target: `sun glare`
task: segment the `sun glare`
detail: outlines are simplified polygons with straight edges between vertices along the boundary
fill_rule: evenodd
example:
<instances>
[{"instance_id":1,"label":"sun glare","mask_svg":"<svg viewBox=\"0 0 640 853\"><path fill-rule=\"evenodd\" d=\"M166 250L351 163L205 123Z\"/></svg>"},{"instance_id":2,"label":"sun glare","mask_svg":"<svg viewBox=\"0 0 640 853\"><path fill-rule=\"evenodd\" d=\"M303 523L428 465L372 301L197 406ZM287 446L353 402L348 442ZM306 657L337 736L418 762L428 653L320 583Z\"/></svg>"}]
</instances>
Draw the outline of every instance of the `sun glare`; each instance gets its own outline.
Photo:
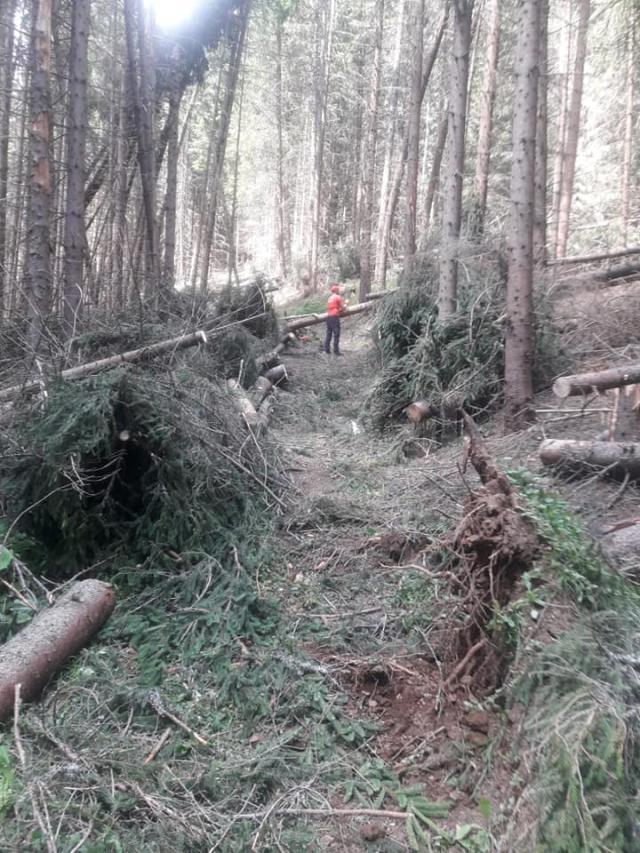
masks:
<instances>
[{"instance_id":1,"label":"sun glare","mask_svg":"<svg viewBox=\"0 0 640 853\"><path fill-rule=\"evenodd\" d=\"M153 8L157 24L161 29L171 29L177 27L189 20L198 4L200 0L146 0L147 4Z\"/></svg>"}]
</instances>

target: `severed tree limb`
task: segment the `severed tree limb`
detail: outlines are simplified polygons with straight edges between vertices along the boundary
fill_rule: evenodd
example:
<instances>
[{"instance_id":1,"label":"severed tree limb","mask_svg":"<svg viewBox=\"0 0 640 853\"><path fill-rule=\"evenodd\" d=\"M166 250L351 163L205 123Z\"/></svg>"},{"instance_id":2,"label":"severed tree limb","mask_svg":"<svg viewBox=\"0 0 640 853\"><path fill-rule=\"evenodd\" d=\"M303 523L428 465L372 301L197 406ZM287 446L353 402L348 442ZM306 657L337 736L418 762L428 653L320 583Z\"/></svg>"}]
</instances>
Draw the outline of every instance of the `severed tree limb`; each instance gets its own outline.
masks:
<instances>
[{"instance_id":1,"label":"severed tree limb","mask_svg":"<svg viewBox=\"0 0 640 853\"><path fill-rule=\"evenodd\" d=\"M556 379L553 385L553 391L556 396L563 399L572 396L597 392L632 384L640 383L640 364L635 363L601 371L580 374L570 375Z\"/></svg>"},{"instance_id":2,"label":"severed tree limb","mask_svg":"<svg viewBox=\"0 0 640 853\"><path fill-rule=\"evenodd\" d=\"M624 443L597 441L549 440L542 441L539 451L540 458L544 466L563 468L569 471L589 473L595 468L605 469L613 476L628 476L632 479L640 479L640 443Z\"/></svg>"},{"instance_id":3,"label":"severed tree limb","mask_svg":"<svg viewBox=\"0 0 640 853\"><path fill-rule=\"evenodd\" d=\"M17 685L21 685L21 694L24 699L35 699L53 677L73 655L83 648L109 617L115 605L115 593L110 585L97 580L87 580L74 583L62 597L51 607L43 610L24 628L0 648L0 721L6 719L13 711Z\"/></svg>"}]
</instances>

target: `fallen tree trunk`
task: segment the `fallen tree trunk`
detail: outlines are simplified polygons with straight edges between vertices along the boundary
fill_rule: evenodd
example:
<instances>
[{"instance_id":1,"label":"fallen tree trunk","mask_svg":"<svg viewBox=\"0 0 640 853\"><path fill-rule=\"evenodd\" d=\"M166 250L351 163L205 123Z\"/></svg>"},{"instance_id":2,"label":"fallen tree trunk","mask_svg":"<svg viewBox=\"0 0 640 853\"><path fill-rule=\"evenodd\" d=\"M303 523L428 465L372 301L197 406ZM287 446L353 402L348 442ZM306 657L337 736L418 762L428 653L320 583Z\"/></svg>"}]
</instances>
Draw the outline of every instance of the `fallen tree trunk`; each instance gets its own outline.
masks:
<instances>
[{"instance_id":1,"label":"fallen tree trunk","mask_svg":"<svg viewBox=\"0 0 640 853\"><path fill-rule=\"evenodd\" d=\"M323 323L328 319L329 315L327 312L322 314L312 315L308 317L293 321L286 326L287 334L303 328ZM345 309L340 317L344 318L368 311L375 305L375 300L360 303Z\"/></svg>"},{"instance_id":2,"label":"fallen tree trunk","mask_svg":"<svg viewBox=\"0 0 640 853\"><path fill-rule=\"evenodd\" d=\"M264 354L259 358L257 360L257 364L260 370L265 370L280 364L280 353L296 340L296 336L292 333L288 332L273 350Z\"/></svg>"},{"instance_id":3,"label":"fallen tree trunk","mask_svg":"<svg viewBox=\"0 0 640 853\"><path fill-rule=\"evenodd\" d=\"M628 364L620 367L589 373L571 375L558 378L553 385L553 391L556 396L563 399L575 395L592 393L622 386L640 383L640 364Z\"/></svg>"},{"instance_id":4,"label":"fallen tree trunk","mask_svg":"<svg viewBox=\"0 0 640 853\"><path fill-rule=\"evenodd\" d=\"M35 699L53 677L73 655L83 648L109 617L115 606L115 593L110 585L97 580L85 580L73 584L69 589L53 606L38 613L31 622L0 649L0 721L8 719L13 711L16 686L21 685L20 694L23 699Z\"/></svg>"},{"instance_id":5,"label":"fallen tree trunk","mask_svg":"<svg viewBox=\"0 0 640 853\"><path fill-rule=\"evenodd\" d=\"M548 261L548 266L559 266L564 265L593 263L632 255L636 254L640 254L640 246L634 246L611 251L580 256L568 256Z\"/></svg>"},{"instance_id":6,"label":"fallen tree trunk","mask_svg":"<svg viewBox=\"0 0 640 853\"><path fill-rule=\"evenodd\" d=\"M540 458L544 466L562 468L571 472L593 473L593 469L605 469L613 476L628 476L632 479L640 479L640 443L624 443L597 441L553 440L549 439L542 442L539 451Z\"/></svg>"},{"instance_id":7,"label":"fallen tree trunk","mask_svg":"<svg viewBox=\"0 0 640 853\"><path fill-rule=\"evenodd\" d=\"M600 272L593 277L597 280L610 285L622 283L619 279L624 279L628 277L640 275L640 264L636 263L614 266Z\"/></svg>"},{"instance_id":8,"label":"fallen tree trunk","mask_svg":"<svg viewBox=\"0 0 640 853\"><path fill-rule=\"evenodd\" d=\"M76 380L126 364L140 362L169 352L176 351L191 347L201 343L207 344L207 334L201 330L196 332L153 344L131 351L119 354L64 370L57 377L64 380ZM0 402L11 400L21 395L31 395L38 392L42 386L42 381L25 383L0 390Z\"/></svg>"}]
</instances>

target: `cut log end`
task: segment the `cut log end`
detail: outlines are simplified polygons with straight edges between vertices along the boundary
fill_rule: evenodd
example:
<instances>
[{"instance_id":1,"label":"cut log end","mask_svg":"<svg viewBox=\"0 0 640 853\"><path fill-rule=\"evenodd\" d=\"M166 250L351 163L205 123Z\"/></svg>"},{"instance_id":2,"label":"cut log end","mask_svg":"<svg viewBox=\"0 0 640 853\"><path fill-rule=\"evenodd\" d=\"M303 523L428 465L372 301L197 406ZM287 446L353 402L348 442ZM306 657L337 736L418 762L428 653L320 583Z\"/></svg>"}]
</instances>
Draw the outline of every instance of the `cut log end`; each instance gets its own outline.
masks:
<instances>
[{"instance_id":1,"label":"cut log end","mask_svg":"<svg viewBox=\"0 0 640 853\"><path fill-rule=\"evenodd\" d=\"M12 714L17 684L21 684L21 697L27 700L37 698L44 688L70 658L83 648L100 629L115 607L115 592L110 585L97 580L87 580L74 583L54 605L39 612L32 621L0 649L0 720L6 720Z\"/></svg>"}]
</instances>

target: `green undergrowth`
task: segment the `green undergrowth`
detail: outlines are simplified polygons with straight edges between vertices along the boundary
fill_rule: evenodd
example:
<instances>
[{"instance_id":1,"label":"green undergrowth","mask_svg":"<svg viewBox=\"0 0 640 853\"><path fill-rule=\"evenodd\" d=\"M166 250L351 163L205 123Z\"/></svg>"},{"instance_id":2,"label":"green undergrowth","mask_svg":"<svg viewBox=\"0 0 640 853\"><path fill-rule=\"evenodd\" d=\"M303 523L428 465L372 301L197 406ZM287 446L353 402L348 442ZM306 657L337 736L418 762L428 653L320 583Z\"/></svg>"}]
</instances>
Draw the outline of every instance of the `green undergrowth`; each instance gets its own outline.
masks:
<instances>
[{"instance_id":1,"label":"green undergrowth","mask_svg":"<svg viewBox=\"0 0 640 853\"><path fill-rule=\"evenodd\" d=\"M640 679L638 671L640 656L640 598L637 587L624 579L603 560L566 504L529 476L518 472L512 476L524 498L524 509L536 523L543 545L540 562L525 580L525 610L556 606L571 614L571 601L577 609L568 618L568 628L557 639L541 647L529 646L523 671L510 688L511 701L528 707L524 728L526 743L521 746L530 757L534 771L523 801L534 802L539 816L533 840L529 829L525 849L563 853L631 852L638 849L640 773Z\"/></svg>"}]
</instances>

